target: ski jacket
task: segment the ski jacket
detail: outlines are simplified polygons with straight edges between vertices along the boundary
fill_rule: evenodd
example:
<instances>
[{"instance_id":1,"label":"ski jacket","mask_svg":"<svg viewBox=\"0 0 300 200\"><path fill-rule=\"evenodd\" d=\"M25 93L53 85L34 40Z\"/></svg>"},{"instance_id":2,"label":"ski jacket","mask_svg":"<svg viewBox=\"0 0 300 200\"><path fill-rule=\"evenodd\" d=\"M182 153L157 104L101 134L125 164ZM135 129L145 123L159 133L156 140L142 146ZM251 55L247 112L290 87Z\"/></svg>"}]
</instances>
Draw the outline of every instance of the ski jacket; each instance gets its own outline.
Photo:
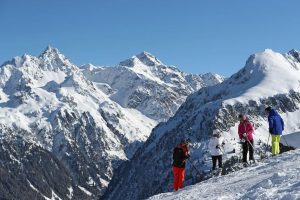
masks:
<instances>
[{"instance_id":1,"label":"ski jacket","mask_svg":"<svg viewBox=\"0 0 300 200\"><path fill-rule=\"evenodd\" d=\"M174 149L173 152L173 166L176 167L181 168L185 168L186 160L189 156L189 151L187 145L178 144Z\"/></svg>"},{"instance_id":2,"label":"ski jacket","mask_svg":"<svg viewBox=\"0 0 300 200\"><path fill-rule=\"evenodd\" d=\"M248 140L253 140L253 136L254 128L253 129L252 123L247 120L244 120L246 121L240 123L238 129L239 138L241 139ZM243 133L247 133L247 137L245 137L244 138Z\"/></svg>"},{"instance_id":3,"label":"ski jacket","mask_svg":"<svg viewBox=\"0 0 300 200\"><path fill-rule=\"evenodd\" d=\"M269 114L268 118L269 126L269 132L272 134L277 135L281 135L283 130L284 130L284 123L280 115L273 109L272 109Z\"/></svg>"},{"instance_id":4,"label":"ski jacket","mask_svg":"<svg viewBox=\"0 0 300 200\"><path fill-rule=\"evenodd\" d=\"M212 156L217 156L222 155L224 151L223 147L225 144L223 137L212 137L209 141L208 148L209 146L209 150Z\"/></svg>"}]
</instances>

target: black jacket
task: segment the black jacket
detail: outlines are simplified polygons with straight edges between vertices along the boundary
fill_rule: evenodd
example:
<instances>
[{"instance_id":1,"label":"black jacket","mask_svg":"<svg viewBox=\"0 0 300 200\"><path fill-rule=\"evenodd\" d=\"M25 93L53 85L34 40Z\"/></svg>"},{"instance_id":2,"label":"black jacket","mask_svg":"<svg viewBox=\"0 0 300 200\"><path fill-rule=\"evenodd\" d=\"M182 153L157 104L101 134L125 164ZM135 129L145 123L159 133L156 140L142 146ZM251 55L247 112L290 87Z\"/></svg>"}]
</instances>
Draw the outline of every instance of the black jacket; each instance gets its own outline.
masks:
<instances>
[{"instance_id":1,"label":"black jacket","mask_svg":"<svg viewBox=\"0 0 300 200\"><path fill-rule=\"evenodd\" d=\"M174 167L185 168L186 160L189 156L187 147L185 147L181 145L178 145L174 148L173 153L173 165Z\"/></svg>"}]
</instances>

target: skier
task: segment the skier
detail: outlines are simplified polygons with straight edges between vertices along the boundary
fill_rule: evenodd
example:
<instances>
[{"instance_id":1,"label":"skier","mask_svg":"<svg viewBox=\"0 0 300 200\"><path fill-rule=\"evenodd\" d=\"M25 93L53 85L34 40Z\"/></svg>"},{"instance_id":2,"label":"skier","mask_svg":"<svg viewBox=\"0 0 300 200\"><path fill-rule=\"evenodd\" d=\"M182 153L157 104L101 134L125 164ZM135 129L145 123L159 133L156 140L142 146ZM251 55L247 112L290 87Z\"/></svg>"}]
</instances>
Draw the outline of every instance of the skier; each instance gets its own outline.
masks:
<instances>
[{"instance_id":1,"label":"skier","mask_svg":"<svg viewBox=\"0 0 300 200\"><path fill-rule=\"evenodd\" d=\"M239 117L240 123L238 127L238 132L241 143L242 143L243 159L242 158L245 167L246 166L248 165L247 158L248 152L249 150L249 161L250 159L253 163L255 162L254 157L254 151L253 147L254 147L253 135L252 135L254 131L252 124L249 121L245 115L240 114Z\"/></svg>"},{"instance_id":2,"label":"skier","mask_svg":"<svg viewBox=\"0 0 300 200\"><path fill-rule=\"evenodd\" d=\"M177 145L176 146L173 151L173 174L174 178L173 187L174 191L176 191L181 188L183 188L185 176L185 170L186 160L190 157L189 152L188 146L189 144L188 140L184 139L182 139L180 143Z\"/></svg>"},{"instance_id":3,"label":"skier","mask_svg":"<svg viewBox=\"0 0 300 200\"><path fill-rule=\"evenodd\" d=\"M280 138L284 129L284 123L281 117L275 110L270 107L266 107L265 111L268 115L269 128L269 132L272 136L272 154L275 155L279 154L280 153L280 149L279 145L280 141Z\"/></svg>"},{"instance_id":4,"label":"skier","mask_svg":"<svg viewBox=\"0 0 300 200\"><path fill-rule=\"evenodd\" d=\"M225 144L223 137L221 137L221 134L214 130L213 135L209 142L208 146L211 154L212 160L212 165L213 163L212 169L213 175L217 175L216 166L218 160L219 173L217 174L221 174L222 172L222 155L224 151L225 150L222 150Z\"/></svg>"}]
</instances>

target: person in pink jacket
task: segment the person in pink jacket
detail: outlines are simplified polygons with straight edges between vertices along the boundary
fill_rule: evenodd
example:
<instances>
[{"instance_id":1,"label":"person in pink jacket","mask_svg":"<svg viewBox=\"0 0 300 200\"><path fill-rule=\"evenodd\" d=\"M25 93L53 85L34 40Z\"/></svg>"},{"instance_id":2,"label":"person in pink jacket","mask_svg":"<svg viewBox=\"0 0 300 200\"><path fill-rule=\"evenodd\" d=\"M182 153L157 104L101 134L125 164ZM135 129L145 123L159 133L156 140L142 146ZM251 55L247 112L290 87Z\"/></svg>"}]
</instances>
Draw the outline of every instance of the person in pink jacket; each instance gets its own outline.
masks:
<instances>
[{"instance_id":1,"label":"person in pink jacket","mask_svg":"<svg viewBox=\"0 0 300 200\"><path fill-rule=\"evenodd\" d=\"M245 115L240 114L239 117L240 123L238 127L238 132L240 140L241 140L243 153L243 162L245 165L248 164L247 159L248 151L249 153L249 160L253 162L255 162L254 157L254 151L253 146L254 148L253 134L254 130L251 122L249 122L249 121Z\"/></svg>"}]
</instances>

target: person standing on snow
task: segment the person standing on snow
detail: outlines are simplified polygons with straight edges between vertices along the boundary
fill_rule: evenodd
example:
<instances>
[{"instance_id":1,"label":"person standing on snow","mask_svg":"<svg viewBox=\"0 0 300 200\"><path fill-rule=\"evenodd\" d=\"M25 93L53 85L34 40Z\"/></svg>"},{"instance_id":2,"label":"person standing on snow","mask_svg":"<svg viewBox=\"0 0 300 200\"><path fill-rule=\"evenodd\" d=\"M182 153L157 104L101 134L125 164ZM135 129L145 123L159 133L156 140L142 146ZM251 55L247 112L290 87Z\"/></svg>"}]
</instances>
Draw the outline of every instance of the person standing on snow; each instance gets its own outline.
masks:
<instances>
[{"instance_id":1,"label":"person standing on snow","mask_svg":"<svg viewBox=\"0 0 300 200\"><path fill-rule=\"evenodd\" d=\"M280 153L280 149L279 145L280 141L280 138L284 129L284 123L281 117L275 110L270 107L266 107L265 111L268 115L269 128L269 132L272 136L272 154L275 155L279 154Z\"/></svg>"},{"instance_id":2,"label":"person standing on snow","mask_svg":"<svg viewBox=\"0 0 300 200\"><path fill-rule=\"evenodd\" d=\"M221 137L221 134L215 131L214 130L213 135L209 142L208 146L211 154L212 160L212 167L213 175L217 174L216 173L216 168L217 162L218 160L219 174L223 173L222 172L222 159L223 151L224 153L223 147L225 144L223 137Z\"/></svg>"},{"instance_id":3,"label":"person standing on snow","mask_svg":"<svg viewBox=\"0 0 300 200\"><path fill-rule=\"evenodd\" d=\"M248 164L247 160L248 150L249 152L249 160L251 160L254 162L255 162L254 157L254 151L253 146L254 148L253 134L254 130L252 125L249 121L245 115L240 114L239 117L240 123L238 127L238 131L239 137L241 141L242 145L243 157L243 162L245 165Z\"/></svg>"},{"instance_id":4,"label":"person standing on snow","mask_svg":"<svg viewBox=\"0 0 300 200\"><path fill-rule=\"evenodd\" d=\"M176 146L173 151L173 174L174 178L173 187L174 191L176 191L181 188L183 188L184 184L185 174L185 170L186 160L190 157L189 153L188 144L189 144L188 140L184 139L182 139L180 143L177 145Z\"/></svg>"}]
</instances>

